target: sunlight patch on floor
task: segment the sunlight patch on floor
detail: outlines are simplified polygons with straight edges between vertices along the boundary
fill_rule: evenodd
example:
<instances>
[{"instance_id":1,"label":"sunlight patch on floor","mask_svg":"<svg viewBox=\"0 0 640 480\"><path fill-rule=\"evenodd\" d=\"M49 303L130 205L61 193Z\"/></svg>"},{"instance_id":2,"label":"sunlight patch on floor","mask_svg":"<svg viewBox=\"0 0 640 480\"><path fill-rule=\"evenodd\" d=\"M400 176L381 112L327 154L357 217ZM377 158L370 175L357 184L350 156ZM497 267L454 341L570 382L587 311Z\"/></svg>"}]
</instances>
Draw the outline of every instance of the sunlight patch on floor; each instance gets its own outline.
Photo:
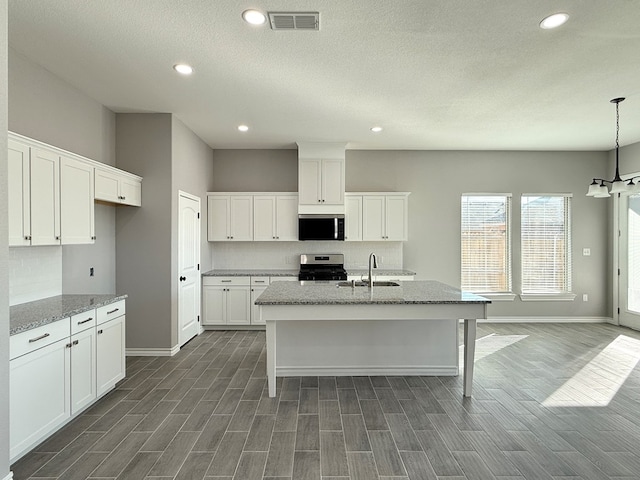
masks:
<instances>
[{"instance_id":1,"label":"sunlight patch on floor","mask_svg":"<svg viewBox=\"0 0 640 480\"><path fill-rule=\"evenodd\" d=\"M542 403L547 407L603 406L608 405L640 360L640 340L620 335L614 340L576 374L567 381Z\"/></svg>"},{"instance_id":2,"label":"sunlight patch on floor","mask_svg":"<svg viewBox=\"0 0 640 480\"><path fill-rule=\"evenodd\" d=\"M497 352L500 350L518 342L529 336L527 335L501 335L493 333L477 339L476 340L476 346L474 359L474 363L481 359ZM459 350L460 358L460 365L463 366L463 362L464 350L462 345Z\"/></svg>"}]
</instances>

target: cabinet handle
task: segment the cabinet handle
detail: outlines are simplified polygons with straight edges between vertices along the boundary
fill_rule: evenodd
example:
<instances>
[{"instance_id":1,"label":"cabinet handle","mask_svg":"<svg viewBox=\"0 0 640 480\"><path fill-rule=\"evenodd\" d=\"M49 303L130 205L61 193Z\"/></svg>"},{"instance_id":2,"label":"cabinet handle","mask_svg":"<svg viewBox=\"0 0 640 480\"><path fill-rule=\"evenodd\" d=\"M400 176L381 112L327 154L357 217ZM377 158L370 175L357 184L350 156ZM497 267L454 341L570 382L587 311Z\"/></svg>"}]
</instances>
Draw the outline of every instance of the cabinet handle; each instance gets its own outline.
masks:
<instances>
[{"instance_id":1,"label":"cabinet handle","mask_svg":"<svg viewBox=\"0 0 640 480\"><path fill-rule=\"evenodd\" d=\"M232 280L221 280L222 283L228 283L232 282Z\"/></svg>"},{"instance_id":2,"label":"cabinet handle","mask_svg":"<svg viewBox=\"0 0 640 480\"><path fill-rule=\"evenodd\" d=\"M318 199L318 203L321 203L322 200L320 199Z\"/></svg>"},{"instance_id":3,"label":"cabinet handle","mask_svg":"<svg viewBox=\"0 0 640 480\"><path fill-rule=\"evenodd\" d=\"M108 315L112 314L120 310L118 309L120 308L114 308L116 309L107 312Z\"/></svg>"},{"instance_id":4,"label":"cabinet handle","mask_svg":"<svg viewBox=\"0 0 640 480\"><path fill-rule=\"evenodd\" d=\"M325 201L325 199L322 199L323 204Z\"/></svg>"},{"instance_id":5,"label":"cabinet handle","mask_svg":"<svg viewBox=\"0 0 640 480\"><path fill-rule=\"evenodd\" d=\"M91 321L93 320L93 317L89 317L88 319L78 322L77 325L81 325Z\"/></svg>"},{"instance_id":6,"label":"cabinet handle","mask_svg":"<svg viewBox=\"0 0 640 480\"><path fill-rule=\"evenodd\" d=\"M38 337L31 339L29 339L29 343L33 343L48 337L51 335L48 333L46 333Z\"/></svg>"},{"instance_id":7,"label":"cabinet handle","mask_svg":"<svg viewBox=\"0 0 640 480\"><path fill-rule=\"evenodd\" d=\"M55 238L56 240L60 240L60 236L56 236Z\"/></svg>"},{"instance_id":8,"label":"cabinet handle","mask_svg":"<svg viewBox=\"0 0 640 480\"><path fill-rule=\"evenodd\" d=\"M98 329L97 334L102 334L103 332L102 328L101 330L99 330Z\"/></svg>"},{"instance_id":9,"label":"cabinet handle","mask_svg":"<svg viewBox=\"0 0 640 480\"><path fill-rule=\"evenodd\" d=\"M74 340L72 343L72 345L77 345L79 344L79 340Z\"/></svg>"},{"instance_id":10,"label":"cabinet handle","mask_svg":"<svg viewBox=\"0 0 640 480\"><path fill-rule=\"evenodd\" d=\"M27 240L31 240L33 238L29 235L28 235L24 237L26 241Z\"/></svg>"},{"instance_id":11,"label":"cabinet handle","mask_svg":"<svg viewBox=\"0 0 640 480\"><path fill-rule=\"evenodd\" d=\"M267 281L263 280L256 280L253 282L258 283L264 283Z\"/></svg>"},{"instance_id":12,"label":"cabinet handle","mask_svg":"<svg viewBox=\"0 0 640 480\"><path fill-rule=\"evenodd\" d=\"M179 281L186 281L186 277L184 276L180 276L179 279Z\"/></svg>"},{"instance_id":13,"label":"cabinet handle","mask_svg":"<svg viewBox=\"0 0 640 480\"><path fill-rule=\"evenodd\" d=\"M92 236L91 238L92 240L96 240L96 236Z\"/></svg>"},{"instance_id":14,"label":"cabinet handle","mask_svg":"<svg viewBox=\"0 0 640 480\"><path fill-rule=\"evenodd\" d=\"M65 346L66 348L70 348L72 347L72 343L67 343Z\"/></svg>"}]
</instances>

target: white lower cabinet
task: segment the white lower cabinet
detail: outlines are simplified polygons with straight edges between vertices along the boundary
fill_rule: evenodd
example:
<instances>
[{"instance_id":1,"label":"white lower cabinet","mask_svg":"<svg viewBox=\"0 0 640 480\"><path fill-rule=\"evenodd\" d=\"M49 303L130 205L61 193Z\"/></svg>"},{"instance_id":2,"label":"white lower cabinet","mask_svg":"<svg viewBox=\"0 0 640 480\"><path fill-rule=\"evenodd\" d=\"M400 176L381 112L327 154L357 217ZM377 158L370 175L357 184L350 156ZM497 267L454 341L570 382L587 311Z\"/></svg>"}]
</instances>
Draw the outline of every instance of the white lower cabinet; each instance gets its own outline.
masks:
<instances>
[{"instance_id":1,"label":"white lower cabinet","mask_svg":"<svg viewBox=\"0 0 640 480\"><path fill-rule=\"evenodd\" d=\"M260 321L259 308L254 304L256 300L273 281L298 281L298 276L282 276L222 277L204 276L202 282L203 326L228 326L265 325Z\"/></svg>"},{"instance_id":2,"label":"white lower cabinet","mask_svg":"<svg viewBox=\"0 0 640 480\"><path fill-rule=\"evenodd\" d=\"M15 461L93 403L125 376L125 304L124 300L30 330L10 337L10 462Z\"/></svg>"},{"instance_id":3,"label":"white lower cabinet","mask_svg":"<svg viewBox=\"0 0 640 480\"><path fill-rule=\"evenodd\" d=\"M71 415L70 393L71 389L71 360L68 335L67 338L42 347L34 351L11 360L10 365L10 458L11 462L23 455L67 421Z\"/></svg>"}]
</instances>

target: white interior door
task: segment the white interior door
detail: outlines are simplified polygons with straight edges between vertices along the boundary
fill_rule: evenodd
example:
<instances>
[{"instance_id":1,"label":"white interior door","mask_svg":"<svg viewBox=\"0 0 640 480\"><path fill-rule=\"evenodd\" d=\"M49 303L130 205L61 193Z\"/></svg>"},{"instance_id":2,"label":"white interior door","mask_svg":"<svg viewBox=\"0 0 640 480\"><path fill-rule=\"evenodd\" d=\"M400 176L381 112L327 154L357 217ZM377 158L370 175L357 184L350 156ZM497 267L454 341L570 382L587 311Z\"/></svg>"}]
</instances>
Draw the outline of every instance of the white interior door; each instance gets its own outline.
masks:
<instances>
[{"instance_id":1,"label":"white interior door","mask_svg":"<svg viewBox=\"0 0 640 480\"><path fill-rule=\"evenodd\" d=\"M179 276L178 287L178 312L179 333L178 338L180 347L200 332L200 240L200 199L184 192L179 192L179 212L178 227L179 231L178 258L178 272Z\"/></svg>"},{"instance_id":2,"label":"white interior door","mask_svg":"<svg viewBox=\"0 0 640 480\"><path fill-rule=\"evenodd\" d=\"M619 226L620 230L619 241L619 266L620 270L619 281L619 302L620 306L619 321L621 325L640 330L640 195L632 195L630 196L621 196L619 206Z\"/></svg>"}]
</instances>

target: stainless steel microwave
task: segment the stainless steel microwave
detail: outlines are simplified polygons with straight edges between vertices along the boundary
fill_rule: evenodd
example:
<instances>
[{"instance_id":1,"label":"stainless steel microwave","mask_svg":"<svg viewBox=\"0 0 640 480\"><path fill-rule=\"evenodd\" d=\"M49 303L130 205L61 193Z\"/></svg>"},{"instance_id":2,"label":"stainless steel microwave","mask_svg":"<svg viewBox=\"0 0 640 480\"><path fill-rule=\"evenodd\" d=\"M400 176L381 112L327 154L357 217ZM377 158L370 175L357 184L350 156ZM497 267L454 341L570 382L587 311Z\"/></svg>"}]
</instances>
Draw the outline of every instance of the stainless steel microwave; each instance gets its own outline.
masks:
<instances>
[{"instance_id":1,"label":"stainless steel microwave","mask_svg":"<svg viewBox=\"0 0 640 480\"><path fill-rule=\"evenodd\" d=\"M325 214L309 214L305 215L299 215L299 221L298 225L299 239L303 241L310 240L317 240L324 241L333 240L344 241L344 234L345 216L340 214L335 215Z\"/></svg>"}]
</instances>

